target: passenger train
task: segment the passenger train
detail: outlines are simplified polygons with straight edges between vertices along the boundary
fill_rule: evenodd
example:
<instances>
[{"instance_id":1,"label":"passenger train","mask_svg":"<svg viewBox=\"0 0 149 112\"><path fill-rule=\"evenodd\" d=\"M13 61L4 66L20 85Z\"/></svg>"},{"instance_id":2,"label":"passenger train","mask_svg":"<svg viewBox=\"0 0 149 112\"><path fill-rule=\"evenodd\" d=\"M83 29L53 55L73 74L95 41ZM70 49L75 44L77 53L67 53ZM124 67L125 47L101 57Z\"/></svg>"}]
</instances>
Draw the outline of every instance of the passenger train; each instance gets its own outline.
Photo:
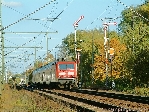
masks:
<instances>
[{"instance_id":1,"label":"passenger train","mask_svg":"<svg viewBox=\"0 0 149 112\"><path fill-rule=\"evenodd\" d=\"M77 69L77 63L74 61L54 61L52 62L51 62L34 70L31 75L29 80L31 81L30 83L36 87L39 88L56 88L58 87L67 88L69 89L73 87L77 87L78 80Z\"/></svg>"}]
</instances>

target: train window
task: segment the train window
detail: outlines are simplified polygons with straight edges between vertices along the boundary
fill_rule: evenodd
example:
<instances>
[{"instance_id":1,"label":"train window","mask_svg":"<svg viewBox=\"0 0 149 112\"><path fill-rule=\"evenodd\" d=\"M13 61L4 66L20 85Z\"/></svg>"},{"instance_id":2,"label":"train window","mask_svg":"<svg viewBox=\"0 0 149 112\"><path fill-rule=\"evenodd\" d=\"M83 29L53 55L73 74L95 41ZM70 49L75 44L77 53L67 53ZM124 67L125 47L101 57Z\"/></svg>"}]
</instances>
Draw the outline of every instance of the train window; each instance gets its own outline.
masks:
<instances>
[{"instance_id":1,"label":"train window","mask_svg":"<svg viewBox=\"0 0 149 112\"><path fill-rule=\"evenodd\" d=\"M59 69L61 70L70 69L74 69L74 64L59 64Z\"/></svg>"}]
</instances>

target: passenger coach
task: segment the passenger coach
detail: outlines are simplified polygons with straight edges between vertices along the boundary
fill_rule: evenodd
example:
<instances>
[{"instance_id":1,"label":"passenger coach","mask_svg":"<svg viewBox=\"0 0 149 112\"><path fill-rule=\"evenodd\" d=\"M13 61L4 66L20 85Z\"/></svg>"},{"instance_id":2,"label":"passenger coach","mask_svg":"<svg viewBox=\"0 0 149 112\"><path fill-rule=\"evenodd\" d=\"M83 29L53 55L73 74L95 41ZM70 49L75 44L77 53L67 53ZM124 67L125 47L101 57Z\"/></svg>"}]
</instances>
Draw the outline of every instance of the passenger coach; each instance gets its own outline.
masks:
<instances>
[{"instance_id":1,"label":"passenger coach","mask_svg":"<svg viewBox=\"0 0 149 112\"><path fill-rule=\"evenodd\" d=\"M38 88L53 88L60 87L69 88L76 87L77 85L78 78L77 73L77 65L75 61L53 61L55 62L51 62L41 67L36 69L32 72L31 83L37 87Z\"/></svg>"}]
</instances>

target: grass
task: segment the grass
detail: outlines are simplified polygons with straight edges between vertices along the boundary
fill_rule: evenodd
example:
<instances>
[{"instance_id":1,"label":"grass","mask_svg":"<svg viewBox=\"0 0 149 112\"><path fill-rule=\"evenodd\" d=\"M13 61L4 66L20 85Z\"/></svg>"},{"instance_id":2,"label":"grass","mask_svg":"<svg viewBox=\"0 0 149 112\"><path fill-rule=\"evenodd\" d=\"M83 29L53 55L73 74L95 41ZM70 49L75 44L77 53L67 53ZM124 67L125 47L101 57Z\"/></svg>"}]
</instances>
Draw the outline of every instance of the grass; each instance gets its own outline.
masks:
<instances>
[{"instance_id":1,"label":"grass","mask_svg":"<svg viewBox=\"0 0 149 112\"><path fill-rule=\"evenodd\" d=\"M0 98L0 112L74 112L73 110L68 107L67 106L67 105L58 104L58 103L48 99L44 97L39 95L32 92L27 91L23 90L18 91L15 89L11 89L10 90L9 85L5 85L4 87L4 91L3 89L2 94Z\"/></svg>"},{"instance_id":2,"label":"grass","mask_svg":"<svg viewBox=\"0 0 149 112\"><path fill-rule=\"evenodd\" d=\"M125 92L136 95L145 96L149 97L149 88L142 88L136 87L132 90L128 90Z\"/></svg>"}]
</instances>

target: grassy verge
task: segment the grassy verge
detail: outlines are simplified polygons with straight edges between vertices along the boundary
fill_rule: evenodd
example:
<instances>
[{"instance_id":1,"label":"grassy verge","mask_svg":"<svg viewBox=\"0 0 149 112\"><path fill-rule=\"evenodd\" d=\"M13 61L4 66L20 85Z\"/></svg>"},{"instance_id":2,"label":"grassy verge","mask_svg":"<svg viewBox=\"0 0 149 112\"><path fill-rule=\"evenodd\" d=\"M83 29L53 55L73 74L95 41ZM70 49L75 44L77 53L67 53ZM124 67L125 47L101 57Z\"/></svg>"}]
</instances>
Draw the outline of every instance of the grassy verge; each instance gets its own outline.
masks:
<instances>
[{"instance_id":1,"label":"grassy verge","mask_svg":"<svg viewBox=\"0 0 149 112\"><path fill-rule=\"evenodd\" d=\"M126 90L126 93L137 95L144 96L148 96L149 98L149 88L143 88L135 87L135 88L130 90Z\"/></svg>"},{"instance_id":2,"label":"grassy verge","mask_svg":"<svg viewBox=\"0 0 149 112\"><path fill-rule=\"evenodd\" d=\"M67 106L67 105L58 104L58 103L45 98L44 97L37 94L35 94L31 92L23 90L18 91L13 89L11 89L10 90L9 85L5 85L4 90L3 89L2 94L0 98L0 112L61 112L59 111L64 112L73 112L73 110L68 107Z\"/></svg>"}]
</instances>

